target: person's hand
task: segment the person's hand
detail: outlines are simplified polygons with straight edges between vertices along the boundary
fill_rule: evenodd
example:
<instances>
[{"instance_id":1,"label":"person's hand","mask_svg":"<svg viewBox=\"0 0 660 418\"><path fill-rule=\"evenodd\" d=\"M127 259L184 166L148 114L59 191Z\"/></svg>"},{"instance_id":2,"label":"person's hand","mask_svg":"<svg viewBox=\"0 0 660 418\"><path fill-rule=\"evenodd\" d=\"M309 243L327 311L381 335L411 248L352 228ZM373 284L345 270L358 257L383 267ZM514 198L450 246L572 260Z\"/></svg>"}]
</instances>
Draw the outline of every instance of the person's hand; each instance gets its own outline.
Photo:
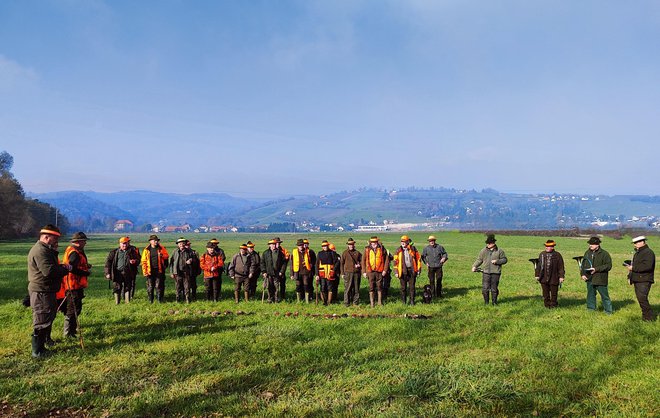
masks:
<instances>
[{"instance_id":1,"label":"person's hand","mask_svg":"<svg viewBox=\"0 0 660 418\"><path fill-rule=\"evenodd\" d=\"M583 275L581 276L582 280L586 282L588 279L585 275Z\"/></svg>"},{"instance_id":2,"label":"person's hand","mask_svg":"<svg viewBox=\"0 0 660 418\"><path fill-rule=\"evenodd\" d=\"M387 273L388 272L384 271L381 273L382 277L385 277Z\"/></svg>"},{"instance_id":3,"label":"person's hand","mask_svg":"<svg viewBox=\"0 0 660 418\"><path fill-rule=\"evenodd\" d=\"M628 265L627 267L628 271L632 272L633 267L632 265Z\"/></svg>"},{"instance_id":4,"label":"person's hand","mask_svg":"<svg viewBox=\"0 0 660 418\"><path fill-rule=\"evenodd\" d=\"M341 277L341 279L345 279L345 274L342 274Z\"/></svg>"},{"instance_id":5,"label":"person's hand","mask_svg":"<svg viewBox=\"0 0 660 418\"><path fill-rule=\"evenodd\" d=\"M365 278L367 277L367 273L363 273L362 275L364 279Z\"/></svg>"},{"instance_id":6,"label":"person's hand","mask_svg":"<svg viewBox=\"0 0 660 418\"><path fill-rule=\"evenodd\" d=\"M106 274L105 277L105 278L109 280L111 277L111 275L110 274Z\"/></svg>"},{"instance_id":7,"label":"person's hand","mask_svg":"<svg viewBox=\"0 0 660 418\"><path fill-rule=\"evenodd\" d=\"M472 267L471 270L472 272L476 272L477 271L476 267Z\"/></svg>"},{"instance_id":8,"label":"person's hand","mask_svg":"<svg viewBox=\"0 0 660 418\"><path fill-rule=\"evenodd\" d=\"M267 273L262 273L262 276L265 280L267 277Z\"/></svg>"},{"instance_id":9,"label":"person's hand","mask_svg":"<svg viewBox=\"0 0 660 418\"><path fill-rule=\"evenodd\" d=\"M560 277L559 280L560 283L563 283L565 279L562 277Z\"/></svg>"},{"instance_id":10,"label":"person's hand","mask_svg":"<svg viewBox=\"0 0 660 418\"><path fill-rule=\"evenodd\" d=\"M535 277L536 281L540 281L540 277Z\"/></svg>"},{"instance_id":11,"label":"person's hand","mask_svg":"<svg viewBox=\"0 0 660 418\"><path fill-rule=\"evenodd\" d=\"M216 271L216 267L214 266L211 267L211 272L212 272Z\"/></svg>"},{"instance_id":12,"label":"person's hand","mask_svg":"<svg viewBox=\"0 0 660 418\"><path fill-rule=\"evenodd\" d=\"M137 261L136 259L131 259L129 262L129 263L134 265L135 263L136 265Z\"/></svg>"},{"instance_id":13,"label":"person's hand","mask_svg":"<svg viewBox=\"0 0 660 418\"><path fill-rule=\"evenodd\" d=\"M491 262L494 266L495 265L497 264L497 260L491 260Z\"/></svg>"},{"instance_id":14,"label":"person's hand","mask_svg":"<svg viewBox=\"0 0 660 418\"><path fill-rule=\"evenodd\" d=\"M176 279L176 276L178 275L174 274L171 274L171 278Z\"/></svg>"},{"instance_id":15,"label":"person's hand","mask_svg":"<svg viewBox=\"0 0 660 418\"><path fill-rule=\"evenodd\" d=\"M192 263L192 259L188 259L186 262L186 264L191 264Z\"/></svg>"}]
</instances>

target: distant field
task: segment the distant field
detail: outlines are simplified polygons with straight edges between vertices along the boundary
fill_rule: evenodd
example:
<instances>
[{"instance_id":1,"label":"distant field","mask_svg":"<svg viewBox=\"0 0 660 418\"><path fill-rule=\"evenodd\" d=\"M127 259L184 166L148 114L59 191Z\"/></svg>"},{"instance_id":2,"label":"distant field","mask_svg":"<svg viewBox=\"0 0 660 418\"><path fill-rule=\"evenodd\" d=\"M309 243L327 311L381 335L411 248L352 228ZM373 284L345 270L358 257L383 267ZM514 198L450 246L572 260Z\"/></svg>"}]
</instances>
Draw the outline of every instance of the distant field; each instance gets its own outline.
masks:
<instances>
[{"instance_id":1,"label":"distant field","mask_svg":"<svg viewBox=\"0 0 660 418\"><path fill-rule=\"evenodd\" d=\"M471 264L484 243L484 235L442 231L435 234L451 258L445 268L446 298L428 305L404 306L398 301L398 282L385 306L372 309L364 304L357 308L296 304L294 282L287 282L288 301L278 305L233 302L233 286L225 278L221 303L200 302L185 306L174 303L174 284L168 279L165 304L149 305L141 277L134 303L115 306L102 271L106 253L116 245L119 235L92 235L86 250L94 267L81 318L85 347L84 352L76 341L64 341L61 336L62 316L57 317L53 334L58 342L55 356L39 362L30 358L31 311L19 303L26 293L26 254L35 240L0 243L0 311L3 327L0 337L0 397L4 401L0 415L121 416L330 416L579 416L660 416L660 325L641 321L641 314L620 262L631 257L630 237L619 240L604 238L603 247L611 253L615 266L609 277L615 315L588 314L585 304L586 291L571 257L585 253L587 238L555 238L567 265L567 281L560 291L559 310L545 310L529 259L538 256L547 237L498 236L498 245L507 252L509 263L504 266L499 307L483 306L480 275L469 272ZM228 257L236 252L239 244L251 239L262 252L270 235L217 234ZM329 239L343 252L348 234L310 234L313 249L318 251L321 240ZM200 253L211 235L187 235ZM398 244L399 234L383 234L384 245L393 250ZM660 291L657 285L650 292L655 312L660 311ZM292 250L299 235L280 234L286 248ZM425 245L427 234L411 234L420 252ZM131 235L138 248L146 246L148 234ZM178 235L161 235L162 243L171 250ZM370 234L353 234L362 249ZM660 238L651 238L650 247L660 254ZM368 301L366 282L362 283L361 300ZM430 319L411 319L409 314L423 314ZM428 280L425 269L417 289ZM352 318L354 313L373 317ZM337 319L323 318L336 313Z\"/></svg>"}]
</instances>

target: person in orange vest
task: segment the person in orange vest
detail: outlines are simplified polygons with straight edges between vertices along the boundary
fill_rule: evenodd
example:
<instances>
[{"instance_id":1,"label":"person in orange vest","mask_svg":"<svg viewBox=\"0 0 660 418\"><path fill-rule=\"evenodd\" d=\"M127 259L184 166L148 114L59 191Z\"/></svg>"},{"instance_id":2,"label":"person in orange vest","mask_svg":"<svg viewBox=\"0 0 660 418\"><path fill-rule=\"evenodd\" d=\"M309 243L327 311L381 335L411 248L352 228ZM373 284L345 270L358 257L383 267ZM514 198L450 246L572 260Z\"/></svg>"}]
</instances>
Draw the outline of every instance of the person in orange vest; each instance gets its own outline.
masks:
<instances>
[{"instance_id":1,"label":"person in orange vest","mask_svg":"<svg viewBox=\"0 0 660 418\"><path fill-rule=\"evenodd\" d=\"M60 309L65 316L63 333L64 337L69 337L74 338L77 334L78 323L77 319L82 310L82 300L85 296L84 289L88 287L88 277L91 273L91 268L84 250L87 240L86 235L82 232L76 232L71 239L71 244L66 248L63 259L63 264L70 264L73 270L63 277L60 290L57 294L57 300L64 300L64 303L60 302Z\"/></svg>"},{"instance_id":2,"label":"person in orange vest","mask_svg":"<svg viewBox=\"0 0 660 418\"><path fill-rule=\"evenodd\" d=\"M312 262L309 252L310 251L305 249L304 239L298 239L296 244L298 249L292 251L291 256L291 279L295 281L296 285L296 289L297 301L300 302L303 298L303 293L305 302L309 303L311 294L313 291L313 283L312 279L315 274L315 266Z\"/></svg>"},{"instance_id":3,"label":"person in orange vest","mask_svg":"<svg viewBox=\"0 0 660 418\"><path fill-rule=\"evenodd\" d=\"M369 245L365 249L362 258L362 264L363 278L367 278L369 282L369 287L370 305L374 308L374 295L377 291L377 301L378 305L382 305L383 301L383 279L386 275L389 262L387 258L387 250L380 242L377 236L372 236L369 241Z\"/></svg>"},{"instance_id":4,"label":"person in orange vest","mask_svg":"<svg viewBox=\"0 0 660 418\"><path fill-rule=\"evenodd\" d=\"M335 252L330 250L330 243L325 239L321 244L322 250L317 254L316 275L316 281L320 283L320 289L324 305L328 305L332 303L335 294L337 294L338 280L337 280L340 270L339 260Z\"/></svg>"},{"instance_id":5,"label":"person in orange vest","mask_svg":"<svg viewBox=\"0 0 660 418\"><path fill-rule=\"evenodd\" d=\"M397 250L394 256L394 269L395 277L399 278L401 289L401 298L403 303L406 304L406 296L409 296L408 304L415 305L415 293L416 277L420 274L422 265L420 253L412 243L410 238L406 235L401 237L401 245Z\"/></svg>"},{"instance_id":6,"label":"person in orange vest","mask_svg":"<svg viewBox=\"0 0 660 418\"><path fill-rule=\"evenodd\" d=\"M143 275L146 279L147 290L149 301L152 304L154 300L154 289L156 292L156 297L158 302L162 303L164 298L165 282L165 273L168 266L169 255L165 247L160 244L160 240L156 234L149 237L149 243L142 252L141 261Z\"/></svg>"},{"instance_id":7,"label":"person in orange vest","mask_svg":"<svg viewBox=\"0 0 660 418\"><path fill-rule=\"evenodd\" d=\"M284 256L285 263L284 268L284 273L283 271L284 277L280 281L279 285L280 299L285 301L286 281L286 267L290 259L291 255L285 248L281 245L283 241L279 237L275 237L273 241L276 241L276 248L280 250Z\"/></svg>"},{"instance_id":8,"label":"person in orange vest","mask_svg":"<svg viewBox=\"0 0 660 418\"><path fill-rule=\"evenodd\" d=\"M104 270L106 279L112 281L114 285L113 291L115 300L115 304L119 304L123 296L126 303L130 302L134 290L133 288L140 258L138 251L135 247L130 245L130 238L126 236L119 239L119 247L110 251L106 259Z\"/></svg>"},{"instance_id":9,"label":"person in orange vest","mask_svg":"<svg viewBox=\"0 0 660 418\"><path fill-rule=\"evenodd\" d=\"M212 242L208 242L206 246L206 252L200 258L200 266L203 272L203 277L206 294L206 300L216 302L220 299L221 281L221 272L224 267L224 260L221 255L215 251L216 246Z\"/></svg>"}]
</instances>

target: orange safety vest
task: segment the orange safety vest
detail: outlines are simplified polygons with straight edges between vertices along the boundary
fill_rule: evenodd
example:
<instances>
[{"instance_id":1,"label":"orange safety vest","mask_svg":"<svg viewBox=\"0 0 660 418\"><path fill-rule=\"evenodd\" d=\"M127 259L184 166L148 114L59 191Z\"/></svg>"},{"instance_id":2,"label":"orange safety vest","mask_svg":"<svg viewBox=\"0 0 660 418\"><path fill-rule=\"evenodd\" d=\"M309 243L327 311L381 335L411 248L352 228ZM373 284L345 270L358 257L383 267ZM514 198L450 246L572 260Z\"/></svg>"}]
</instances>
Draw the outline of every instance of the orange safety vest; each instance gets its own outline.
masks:
<instances>
[{"instance_id":1,"label":"orange safety vest","mask_svg":"<svg viewBox=\"0 0 660 418\"><path fill-rule=\"evenodd\" d=\"M152 268L150 260L150 245L147 245L142 253L141 260L143 275L147 276L151 275L151 270ZM165 273L165 261L170 257L165 247L159 244L158 257L158 273Z\"/></svg>"},{"instance_id":2,"label":"orange safety vest","mask_svg":"<svg viewBox=\"0 0 660 418\"><path fill-rule=\"evenodd\" d=\"M284 247L280 245L280 247L279 247L284 256L285 260L289 260L291 255Z\"/></svg>"},{"instance_id":3,"label":"orange safety vest","mask_svg":"<svg viewBox=\"0 0 660 418\"><path fill-rule=\"evenodd\" d=\"M367 247L365 250L366 255L365 259L366 263L366 272L383 272L385 268L385 258L383 252L383 248L379 245L375 251L371 247Z\"/></svg>"},{"instance_id":4,"label":"orange safety vest","mask_svg":"<svg viewBox=\"0 0 660 418\"><path fill-rule=\"evenodd\" d=\"M411 260L412 268L415 273L419 273L421 270L421 256L417 250L414 246L409 246L408 248L410 255ZM397 269L398 275L401 276L403 269L403 264L405 260L404 252L402 247L399 247L394 257Z\"/></svg>"},{"instance_id":5,"label":"orange safety vest","mask_svg":"<svg viewBox=\"0 0 660 418\"><path fill-rule=\"evenodd\" d=\"M334 265L332 264L325 264L319 263L319 277L322 278L330 280L334 280L335 278L334 269Z\"/></svg>"},{"instance_id":6,"label":"orange safety vest","mask_svg":"<svg viewBox=\"0 0 660 418\"><path fill-rule=\"evenodd\" d=\"M88 280L87 276L77 275L71 272L70 272L62 278L62 285L56 295L56 299L64 299L66 290L74 290L88 288ZM85 254L76 247L72 245L66 248L62 264L69 264L69 260L72 253L77 252L79 259L77 269L84 271L89 271L89 266Z\"/></svg>"},{"instance_id":7,"label":"orange safety vest","mask_svg":"<svg viewBox=\"0 0 660 418\"><path fill-rule=\"evenodd\" d=\"M298 272L300 269L300 251L296 250L292 253L293 257L293 263L292 268L294 273ZM307 270L311 272L311 270L312 272L310 259L308 251L303 251L303 261L305 266Z\"/></svg>"}]
</instances>

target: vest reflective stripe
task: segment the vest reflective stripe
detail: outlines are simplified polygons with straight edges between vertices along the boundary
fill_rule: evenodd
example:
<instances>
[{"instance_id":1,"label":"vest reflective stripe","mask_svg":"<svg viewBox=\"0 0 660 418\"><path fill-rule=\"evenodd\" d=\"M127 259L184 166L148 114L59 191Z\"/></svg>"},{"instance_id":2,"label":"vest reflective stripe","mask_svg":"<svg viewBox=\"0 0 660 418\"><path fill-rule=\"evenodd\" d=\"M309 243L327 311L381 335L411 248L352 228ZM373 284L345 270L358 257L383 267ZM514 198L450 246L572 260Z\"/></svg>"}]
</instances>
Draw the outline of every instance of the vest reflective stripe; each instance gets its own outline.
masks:
<instances>
[{"instance_id":1,"label":"vest reflective stripe","mask_svg":"<svg viewBox=\"0 0 660 418\"><path fill-rule=\"evenodd\" d=\"M297 249L292 253L293 259L293 272L297 272L299 271L300 261L300 253ZM303 254L303 261L307 270L311 272L311 264L310 260L309 253L308 251L304 251Z\"/></svg>"},{"instance_id":2,"label":"vest reflective stripe","mask_svg":"<svg viewBox=\"0 0 660 418\"><path fill-rule=\"evenodd\" d=\"M319 277L331 280L335 280L334 271L334 265L330 264L321 264L323 263L319 264Z\"/></svg>"},{"instance_id":3,"label":"vest reflective stripe","mask_svg":"<svg viewBox=\"0 0 660 418\"><path fill-rule=\"evenodd\" d=\"M367 250L369 253L367 259L367 270L369 271L382 272L384 269L384 263L383 256L382 247L378 246L375 252L370 246Z\"/></svg>"}]
</instances>

